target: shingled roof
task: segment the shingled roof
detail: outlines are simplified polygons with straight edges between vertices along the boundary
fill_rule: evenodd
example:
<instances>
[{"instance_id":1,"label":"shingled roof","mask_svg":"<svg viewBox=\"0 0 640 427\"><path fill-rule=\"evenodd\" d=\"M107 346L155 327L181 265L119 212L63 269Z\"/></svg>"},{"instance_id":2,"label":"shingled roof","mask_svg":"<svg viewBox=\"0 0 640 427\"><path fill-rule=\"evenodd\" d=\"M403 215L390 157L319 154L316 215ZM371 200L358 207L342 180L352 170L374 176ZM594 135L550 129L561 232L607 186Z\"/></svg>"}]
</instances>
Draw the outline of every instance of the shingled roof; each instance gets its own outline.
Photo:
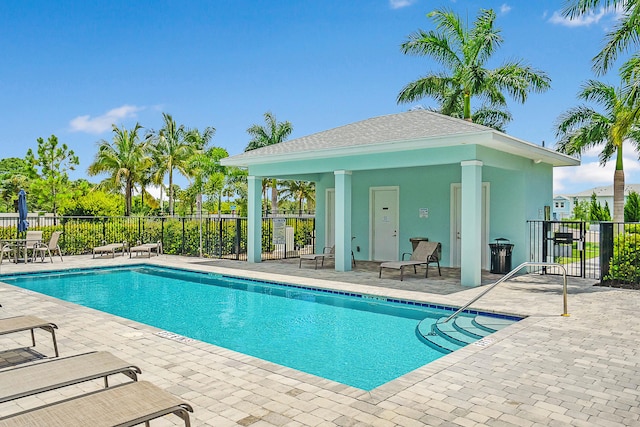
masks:
<instances>
[{"instance_id":1,"label":"shingled roof","mask_svg":"<svg viewBox=\"0 0 640 427\"><path fill-rule=\"evenodd\" d=\"M521 140L514 138L488 127L426 110L416 110L400 113L375 117L247 152L223 159L223 164L243 166L282 157L296 157L313 153L322 157L321 152L336 153L342 150L368 150L372 152L381 147L388 151L392 149L402 150L416 147L414 143L422 144L423 147L453 145L471 142L471 138L483 137L487 146L489 140L498 138L501 142L519 146L514 148L520 155L527 150L543 151L547 155L552 153L562 157L569 157ZM496 142L496 148L501 150L500 144Z\"/></svg>"},{"instance_id":2,"label":"shingled roof","mask_svg":"<svg viewBox=\"0 0 640 427\"><path fill-rule=\"evenodd\" d=\"M467 134L494 130L488 127L425 110L418 110L401 113L376 117L349 124L328 130L254 150L241 154L242 157L249 157L276 154L285 154L301 151L331 149L375 144L423 139L431 137L461 134Z\"/></svg>"}]
</instances>

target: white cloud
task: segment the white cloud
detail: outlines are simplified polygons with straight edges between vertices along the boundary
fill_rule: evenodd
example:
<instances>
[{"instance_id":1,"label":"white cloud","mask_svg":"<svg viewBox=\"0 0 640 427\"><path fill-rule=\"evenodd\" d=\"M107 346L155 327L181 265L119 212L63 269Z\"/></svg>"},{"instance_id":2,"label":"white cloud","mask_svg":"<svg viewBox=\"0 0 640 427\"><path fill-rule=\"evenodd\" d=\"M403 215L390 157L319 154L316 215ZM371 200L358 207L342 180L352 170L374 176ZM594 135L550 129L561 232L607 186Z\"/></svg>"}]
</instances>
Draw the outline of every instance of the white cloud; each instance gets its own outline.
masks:
<instances>
[{"instance_id":1,"label":"white cloud","mask_svg":"<svg viewBox=\"0 0 640 427\"><path fill-rule=\"evenodd\" d=\"M511 11L512 7L505 3L500 6L500 12L502 15L506 14Z\"/></svg>"},{"instance_id":2,"label":"white cloud","mask_svg":"<svg viewBox=\"0 0 640 427\"><path fill-rule=\"evenodd\" d=\"M600 165L597 157L602 147L598 147L584 153L582 157L582 162L581 166L556 168L554 170L554 194L573 194L587 190L595 187L612 185L615 168L615 158L611 159L604 167ZM629 184L635 184L640 183L640 163L638 160L638 155L630 144L626 143L622 146L624 155L623 160L625 175L625 182Z\"/></svg>"},{"instance_id":3,"label":"white cloud","mask_svg":"<svg viewBox=\"0 0 640 427\"><path fill-rule=\"evenodd\" d=\"M144 107L140 107L129 105L124 105L120 107L115 108L100 116L92 117L89 115L78 116L70 121L70 127L72 132L83 132L93 134L99 134L111 129L112 124L117 124L117 122L124 119L136 117L136 113L144 109Z\"/></svg>"},{"instance_id":4,"label":"white cloud","mask_svg":"<svg viewBox=\"0 0 640 427\"><path fill-rule=\"evenodd\" d=\"M590 12L574 18L564 17L560 11L554 11L552 15L548 20L550 23L557 24L569 27L577 27L588 26L599 23L605 16L613 15L615 19L619 17L619 13L616 9L610 8L600 8L597 13Z\"/></svg>"},{"instance_id":5,"label":"white cloud","mask_svg":"<svg viewBox=\"0 0 640 427\"><path fill-rule=\"evenodd\" d=\"M416 3L417 0L389 0L389 4L392 9L398 9L410 6L415 3Z\"/></svg>"},{"instance_id":6,"label":"white cloud","mask_svg":"<svg viewBox=\"0 0 640 427\"><path fill-rule=\"evenodd\" d=\"M165 191L161 191L160 186L151 185L147 187L146 186L146 191L153 197L158 200L160 200L160 197L162 193L162 198L163 202L168 200L168 196ZM138 195L141 193L136 189L134 189L134 195Z\"/></svg>"}]
</instances>

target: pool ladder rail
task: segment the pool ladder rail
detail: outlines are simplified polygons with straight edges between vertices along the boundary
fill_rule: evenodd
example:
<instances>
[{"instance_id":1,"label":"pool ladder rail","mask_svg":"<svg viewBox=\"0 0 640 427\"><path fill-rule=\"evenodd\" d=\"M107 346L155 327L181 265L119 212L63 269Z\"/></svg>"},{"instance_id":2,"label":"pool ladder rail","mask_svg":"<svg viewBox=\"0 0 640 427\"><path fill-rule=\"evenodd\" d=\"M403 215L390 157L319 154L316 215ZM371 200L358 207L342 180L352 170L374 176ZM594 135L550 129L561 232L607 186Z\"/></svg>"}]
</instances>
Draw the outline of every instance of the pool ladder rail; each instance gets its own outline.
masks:
<instances>
[{"instance_id":1,"label":"pool ladder rail","mask_svg":"<svg viewBox=\"0 0 640 427\"><path fill-rule=\"evenodd\" d=\"M473 304L497 286L511 278L524 267L559 267L563 274L563 312L561 316L568 317L567 306L567 280L566 269L563 265L556 263L534 262L524 262L488 287L448 317L439 319L428 328L422 323L432 319L426 318L419 322L416 328L416 333L429 344L433 345L447 353L453 351L458 347L467 345L509 325L514 322L504 319L478 315L474 318L462 317L458 318L459 314L463 312ZM453 323L448 322L455 319Z\"/></svg>"}]
</instances>

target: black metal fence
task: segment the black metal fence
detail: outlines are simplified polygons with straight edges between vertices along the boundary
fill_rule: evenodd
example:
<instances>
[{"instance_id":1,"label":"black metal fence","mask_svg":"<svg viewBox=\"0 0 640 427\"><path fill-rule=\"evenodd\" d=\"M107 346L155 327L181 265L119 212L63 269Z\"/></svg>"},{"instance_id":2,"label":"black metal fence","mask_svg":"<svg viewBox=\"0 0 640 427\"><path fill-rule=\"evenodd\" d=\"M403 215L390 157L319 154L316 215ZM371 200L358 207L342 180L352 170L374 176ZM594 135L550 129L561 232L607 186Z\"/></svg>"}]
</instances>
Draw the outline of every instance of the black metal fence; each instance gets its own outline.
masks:
<instances>
[{"instance_id":1,"label":"black metal fence","mask_svg":"<svg viewBox=\"0 0 640 427\"><path fill-rule=\"evenodd\" d=\"M201 219L194 217L81 217L63 216L58 218L47 217L37 221L30 220L30 230L43 230L43 240L47 241L53 231L62 231L60 245L64 254L73 255L93 253L91 249L104 243L127 242L131 244L162 241L164 252L168 254L191 256L199 256L202 248L202 256L243 260L247 259L247 218L227 216L216 217L208 216ZM263 218L262 249L263 259L278 259L298 257L300 253L312 252L314 245L315 218L311 217L291 217ZM17 217L0 217L0 239L17 238Z\"/></svg>"},{"instance_id":2,"label":"black metal fence","mask_svg":"<svg viewBox=\"0 0 640 427\"><path fill-rule=\"evenodd\" d=\"M614 284L623 283L640 283L640 223L615 223L611 222L593 223L578 221L529 221L530 261L559 263L565 267L568 275L593 279ZM541 268L542 273L559 274L559 268Z\"/></svg>"}]
</instances>

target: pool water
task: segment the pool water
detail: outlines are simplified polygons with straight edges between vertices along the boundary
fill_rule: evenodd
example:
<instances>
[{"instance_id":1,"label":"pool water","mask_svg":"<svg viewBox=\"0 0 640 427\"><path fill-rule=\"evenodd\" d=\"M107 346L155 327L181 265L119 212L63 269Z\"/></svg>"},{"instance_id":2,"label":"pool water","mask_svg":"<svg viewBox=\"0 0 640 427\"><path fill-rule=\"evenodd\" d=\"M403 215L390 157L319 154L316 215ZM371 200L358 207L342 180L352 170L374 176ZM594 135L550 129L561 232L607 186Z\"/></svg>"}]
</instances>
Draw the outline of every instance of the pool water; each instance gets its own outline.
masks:
<instances>
[{"instance_id":1,"label":"pool water","mask_svg":"<svg viewBox=\"0 0 640 427\"><path fill-rule=\"evenodd\" d=\"M452 311L386 301L379 297L356 296L310 289L292 285L268 283L212 274L148 266L0 276L3 282L140 322L187 337L196 339L365 390L370 390L443 356L441 352L428 346L416 336L416 326L421 319L430 318L434 321Z\"/></svg>"}]
</instances>

